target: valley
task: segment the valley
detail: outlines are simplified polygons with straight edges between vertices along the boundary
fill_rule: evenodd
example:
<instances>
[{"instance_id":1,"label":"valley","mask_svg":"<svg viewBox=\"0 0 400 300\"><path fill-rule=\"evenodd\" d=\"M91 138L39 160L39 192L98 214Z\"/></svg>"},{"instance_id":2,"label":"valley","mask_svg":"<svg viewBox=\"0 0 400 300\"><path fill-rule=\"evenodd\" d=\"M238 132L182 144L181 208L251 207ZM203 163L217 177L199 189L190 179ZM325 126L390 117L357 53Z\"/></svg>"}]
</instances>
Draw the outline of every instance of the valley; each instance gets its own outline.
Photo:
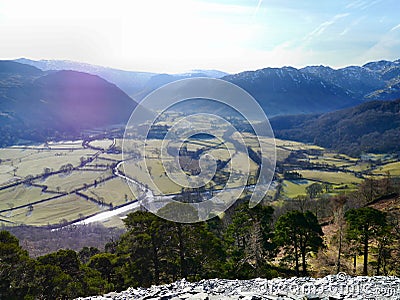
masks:
<instances>
[{"instance_id":1,"label":"valley","mask_svg":"<svg viewBox=\"0 0 400 300\"><path fill-rule=\"evenodd\" d=\"M166 94L147 107L144 97L163 84L190 77L202 77L199 73L174 75L127 72L78 64L47 61L35 65L41 69L15 62L1 61L0 67L0 206L1 246L8 260L8 248L17 253L17 261L0 265L7 268L5 285L0 291L18 290L18 285L7 283L8 278L19 279L20 274L29 274L23 289L33 283L39 289L31 294L68 293L68 298L175 281L183 277L191 281L209 278L248 279L258 277L324 276L342 271L348 274L398 275L399 192L400 180L400 121L397 82L400 61L370 63L363 66L334 70L327 67L285 68L268 68L231 75L216 73L210 76L223 76L223 80L238 84L255 98L256 107L243 100L239 111L208 98L189 98L166 108L162 106ZM371 240L360 239L365 221L371 222ZM54 289L43 291L43 280L55 279ZM76 291L64 286L60 288L60 281L80 288ZM270 119L256 118L262 110ZM139 108L135 119L131 115L134 108ZM298 247L296 239L307 241Z\"/></svg>"},{"instance_id":2,"label":"valley","mask_svg":"<svg viewBox=\"0 0 400 300\"><path fill-rule=\"evenodd\" d=\"M117 137L109 138L103 133L83 140L65 141L26 146L14 146L0 149L0 224L8 226L28 225L39 226L62 227L72 224L85 224L93 222L99 222L108 227L123 227L122 218L131 211L139 208L138 199L153 198L162 195L182 201L203 201L223 189L229 173L229 163L217 172L216 176L202 189L183 189L167 176L163 163L171 164L172 160L160 161L161 139L148 139L146 149L148 157L146 168L150 170L151 181L145 175L145 165L135 161L136 152L125 154L125 158L129 163L124 162L122 152L122 139ZM274 179L265 201L274 205L303 195L328 197L354 191L365 178L380 179L389 177L393 179L400 175L400 164L398 155L386 154L364 154L359 157L351 157L315 145L292 141L276 139L277 158ZM191 139L185 145L188 152L202 151L206 154L217 158L222 162L229 158L229 152L235 148L232 144L219 142L215 139L206 139L201 140ZM243 153L238 152L238 160L249 165L249 177L246 184L249 188L255 183L258 165ZM251 133L243 133L244 139L254 152L260 151ZM240 173L233 174L230 188L243 187ZM181 163L190 163L190 158L181 154ZM135 149L139 149L138 145L141 141L129 140L125 143L137 144ZM310 195L310 186L317 187L315 194ZM258 139L262 143L270 143L269 139L262 138ZM247 197L245 189L241 197Z\"/></svg>"}]
</instances>

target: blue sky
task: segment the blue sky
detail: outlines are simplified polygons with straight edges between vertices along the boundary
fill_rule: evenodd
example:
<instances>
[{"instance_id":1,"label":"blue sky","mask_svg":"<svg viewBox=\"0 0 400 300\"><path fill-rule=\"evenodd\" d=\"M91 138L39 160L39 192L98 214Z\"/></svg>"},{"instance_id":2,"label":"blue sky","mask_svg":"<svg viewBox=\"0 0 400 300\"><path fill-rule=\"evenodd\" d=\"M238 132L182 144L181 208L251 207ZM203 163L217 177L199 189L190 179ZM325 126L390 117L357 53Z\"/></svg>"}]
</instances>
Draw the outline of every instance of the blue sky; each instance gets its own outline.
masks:
<instances>
[{"instance_id":1,"label":"blue sky","mask_svg":"<svg viewBox=\"0 0 400 300\"><path fill-rule=\"evenodd\" d=\"M268 67L318 65L328 65L336 68L351 65L361 65L368 61L383 59L393 60L400 58L400 5L398 0L268 0L120 0L107 1L79 0L61 1L45 0L0 0L0 59L25 57L35 59L68 59L124 69L159 72L180 72L192 69L217 69L229 72L237 72Z\"/></svg>"}]
</instances>

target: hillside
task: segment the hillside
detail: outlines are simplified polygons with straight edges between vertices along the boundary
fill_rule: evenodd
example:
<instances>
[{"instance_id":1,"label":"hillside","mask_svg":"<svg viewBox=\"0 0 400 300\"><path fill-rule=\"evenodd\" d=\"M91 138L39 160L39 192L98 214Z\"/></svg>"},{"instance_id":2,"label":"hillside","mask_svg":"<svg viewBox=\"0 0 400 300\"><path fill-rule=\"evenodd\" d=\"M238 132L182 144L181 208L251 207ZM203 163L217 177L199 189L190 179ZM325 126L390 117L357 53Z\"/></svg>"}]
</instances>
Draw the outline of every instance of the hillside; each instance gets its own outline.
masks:
<instances>
[{"instance_id":1,"label":"hillside","mask_svg":"<svg viewBox=\"0 0 400 300\"><path fill-rule=\"evenodd\" d=\"M340 152L352 155L358 155L364 152L374 152L378 153L399 152L400 146L398 138L400 135L400 99L395 101L371 101L352 108L345 109L320 115L285 116L275 117L270 120L275 133L276 137L284 139L290 139L303 142L314 143L323 147L334 149Z\"/></svg>"},{"instance_id":2,"label":"hillside","mask_svg":"<svg viewBox=\"0 0 400 300\"><path fill-rule=\"evenodd\" d=\"M136 103L118 88L114 85L97 76L74 71L45 72L33 67L9 61L0 61L0 111L1 139L0 143L2 146L14 144L20 139L42 141L53 138L74 137L80 134L82 130L108 126L123 123L127 121Z\"/></svg>"},{"instance_id":3,"label":"hillside","mask_svg":"<svg viewBox=\"0 0 400 300\"><path fill-rule=\"evenodd\" d=\"M335 85L313 75L291 67L285 67L283 68L268 68L255 71L251 71L223 77L223 79L233 83L244 89L248 92L257 100L268 116L295 114L318 112L326 112L355 105L361 102L344 88Z\"/></svg>"}]
</instances>

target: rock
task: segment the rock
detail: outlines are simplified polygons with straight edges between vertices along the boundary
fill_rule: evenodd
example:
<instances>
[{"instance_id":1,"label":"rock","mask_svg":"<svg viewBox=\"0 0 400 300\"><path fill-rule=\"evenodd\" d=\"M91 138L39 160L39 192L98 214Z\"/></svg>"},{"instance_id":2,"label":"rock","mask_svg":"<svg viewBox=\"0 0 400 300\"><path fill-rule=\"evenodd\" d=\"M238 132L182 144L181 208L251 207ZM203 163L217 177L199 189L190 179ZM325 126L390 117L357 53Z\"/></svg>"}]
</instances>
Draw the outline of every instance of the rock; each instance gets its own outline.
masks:
<instances>
[{"instance_id":1,"label":"rock","mask_svg":"<svg viewBox=\"0 0 400 300\"><path fill-rule=\"evenodd\" d=\"M159 286L153 286L147 289L141 288L130 288L120 293L113 292L103 296L80 298L82 300L126 300L343 300L357 300L366 299L383 300L400 299L400 278L396 277L386 277L382 276L376 277L351 277L341 273L337 275L332 275L322 278L290 278L284 279L280 278L276 278L269 280L258 278L250 280L234 280L218 279L202 280L196 283L191 283L184 279L173 283Z\"/></svg>"}]
</instances>

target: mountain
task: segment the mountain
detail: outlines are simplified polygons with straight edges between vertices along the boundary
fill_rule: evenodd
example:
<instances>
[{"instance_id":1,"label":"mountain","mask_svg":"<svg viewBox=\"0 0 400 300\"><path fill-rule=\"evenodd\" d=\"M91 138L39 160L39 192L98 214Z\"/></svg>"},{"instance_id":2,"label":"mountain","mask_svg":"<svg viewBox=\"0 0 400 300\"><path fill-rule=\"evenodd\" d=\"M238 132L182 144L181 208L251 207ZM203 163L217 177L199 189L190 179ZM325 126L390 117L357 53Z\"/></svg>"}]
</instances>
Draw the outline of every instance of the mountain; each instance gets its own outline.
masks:
<instances>
[{"instance_id":1,"label":"mountain","mask_svg":"<svg viewBox=\"0 0 400 300\"><path fill-rule=\"evenodd\" d=\"M6 144L10 144L22 136L39 139L78 133L85 129L108 126L114 124L124 124L136 104L118 87L125 86L126 91L135 92L135 99L141 99L160 86L180 79L224 75L219 71L196 70L181 74L159 74L125 71L66 61L35 61L19 59L23 64L12 61L0 61L0 120L2 140L7 140ZM351 66L337 70L324 66L311 66L300 69L290 67L276 68L268 68L225 76L221 79L237 84L254 97L269 117L284 116L273 121L280 126L275 128L280 135L312 142L316 141L323 146L341 148L348 152L352 149L370 149L356 135L347 134L356 140L345 140L342 132L351 131L351 122L343 123L333 117L320 114L356 106L371 100L390 100L400 98L400 61L382 61L370 62L362 66ZM213 102L199 103L193 100L180 108L190 111L222 111ZM336 130L332 127L327 128L329 122L341 125L341 136L331 136ZM329 135L325 136L312 126L315 121L323 128L328 129ZM53 69L78 69L97 74L92 75L79 71L57 71ZM363 114L354 120L344 115L344 120L363 122ZM328 137L338 138L338 145L328 141ZM380 115L371 111L366 115L375 117ZM362 127L361 134L373 134ZM370 151L381 151L377 144ZM384 149L398 149L385 144ZM311 132L295 131L297 127ZM347 148L342 147L345 142L350 142ZM288 119L284 115L298 115Z\"/></svg>"},{"instance_id":2,"label":"mountain","mask_svg":"<svg viewBox=\"0 0 400 300\"><path fill-rule=\"evenodd\" d=\"M267 68L254 71L248 71L231 75L215 70L194 70L180 74L160 74L141 72L125 71L69 61L57 60L41 60L37 61L25 59L17 59L18 62L35 66L42 70L74 70L97 75L118 86L135 100L140 101L151 92L164 85L181 79L201 77L220 78L236 84L246 90L257 100L268 116L295 114L322 113L353 106L372 100L391 100L400 98L400 61L383 61L370 62L362 66L351 66L339 69L335 69L325 66L310 66L299 69L290 67L276 68Z\"/></svg>"},{"instance_id":3,"label":"mountain","mask_svg":"<svg viewBox=\"0 0 400 300\"><path fill-rule=\"evenodd\" d=\"M342 88L348 91L355 97L362 99L365 95L378 89L381 89L385 87L385 81L381 77L379 73L373 71L363 67L356 66L352 66L336 70L329 67L319 66L312 66L301 69L302 72L310 73L317 77L337 86Z\"/></svg>"},{"instance_id":4,"label":"mountain","mask_svg":"<svg viewBox=\"0 0 400 300\"><path fill-rule=\"evenodd\" d=\"M72 70L97 75L116 85L127 94L135 99L140 100L150 92L163 85L178 80L188 78L200 77L219 78L228 74L217 70L194 70L180 74L161 74L146 72L128 71L77 62L65 60L32 60L24 58L13 60L23 64L31 65L44 71L57 70Z\"/></svg>"},{"instance_id":5,"label":"mountain","mask_svg":"<svg viewBox=\"0 0 400 300\"><path fill-rule=\"evenodd\" d=\"M300 69L290 67L276 68L267 68L254 71L248 71L221 78L238 85L246 90L257 100L268 116L295 114L322 113L353 106L372 100L391 100L400 98L400 60L395 61L381 61L368 63L363 66L351 66L339 69L335 69L325 66L310 66Z\"/></svg>"},{"instance_id":6,"label":"mountain","mask_svg":"<svg viewBox=\"0 0 400 300\"><path fill-rule=\"evenodd\" d=\"M131 96L142 90L149 79L156 74L155 73L143 72L127 71L110 68L83 63L65 60L38 60L38 61L22 58L14 60L17 62L33 66L44 71L57 70L69 70L92 74L101 77L110 82L115 84L127 94Z\"/></svg>"},{"instance_id":7,"label":"mountain","mask_svg":"<svg viewBox=\"0 0 400 300\"><path fill-rule=\"evenodd\" d=\"M210 78L214 78L218 79L227 75L227 73L221 71L215 70L194 70L189 72L178 74L158 74L151 77L146 83L141 92L135 94L134 98L140 100L144 99L145 97L153 91L169 83L180 80L184 79L205 77Z\"/></svg>"},{"instance_id":8,"label":"mountain","mask_svg":"<svg viewBox=\"0 0 400 300\"><path fill-rule=\"evenodd\" d=\"M216 70L208 70L196 69L186 73L182 73L181 75L198 74L202 74L205 76L203 77L216 78L221 78L228 75L228 73L222 71Z\"/></svg>"},{"instance_id":9,"label":"mountain","mask_svg":"<svg viewBox=\"0 0 400 300\"><path fill-rule=\"evenodd\" d=\"M251 94L259 103L268 116L291 114L296 114L318 112L325 112L355 105L361 102L349 91L317 76L291 67L284 67L282 68L267 68L255 71L249 71L233 75L229 75L222 78L241 87Z\"/></svg>"},{"instance_id":10,"label":"mountain","mask_svg":"<svg viewBox=\"0 0 400 300\"><path fill-rule=\"evenodd\" d=\"M359 105L355 107L328 113L318 115L280 116L270 119L271 126L274 130L276 137L280 138L312 143L352 155L358 155L363 152L385 153L394 152L400 152L399 135L400 137L400 99L393 101L372 101Z\"/></svg>"},{"instance_id":11,"label":"mountain","mask_svg":"<svg viewBox=\"0 0 400 300\"><path fill-rule=\"evenodd\" d=\"M8 61L0 61L0 116L1 134L0 144L4 146L15 143L19 139L42 141L53 138L77 137L84 130L126 123L136 103L116 86L97 76L75 71L42 71L34 67Z\"/></svg>"},{"instance_id":12,"label":"mountain","mask_svg":"<svg viewBox=\"0 0 400 300\"><path fill-rule=\"evenodd\" d=\"M313 66L300 69L304 72L307 72L347 90L357 97L365 101L374 100L392 100L400 97L400 60L393 61L380 60L382 61L370 62L360 67L358 66L351 66L335 70L328 67L320 66Z\"/></svg>"}]
</instances>

